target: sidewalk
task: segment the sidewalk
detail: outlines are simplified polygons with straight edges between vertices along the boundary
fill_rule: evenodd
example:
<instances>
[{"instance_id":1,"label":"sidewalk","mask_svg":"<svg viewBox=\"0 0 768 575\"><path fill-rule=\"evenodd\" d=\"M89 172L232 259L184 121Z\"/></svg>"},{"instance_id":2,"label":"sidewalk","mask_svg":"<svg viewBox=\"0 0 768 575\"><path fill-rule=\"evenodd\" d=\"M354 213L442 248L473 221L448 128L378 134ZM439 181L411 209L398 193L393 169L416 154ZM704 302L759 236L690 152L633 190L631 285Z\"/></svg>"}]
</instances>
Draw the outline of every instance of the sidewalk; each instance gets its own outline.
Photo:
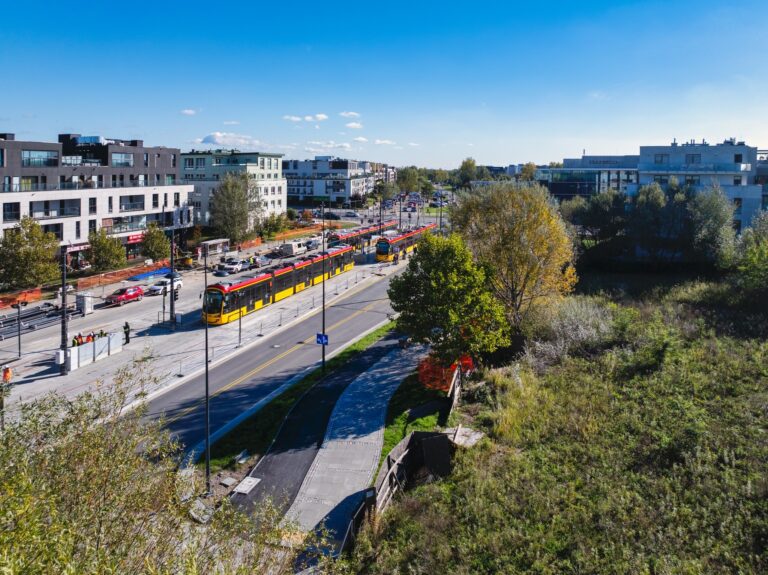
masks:
<instances>
[{"instance_id":1,"label":"sidewalk","mask_svg":"<svg viewBox=\"0 0 768 575\"><path fill-rule=\"evenodd\" d=\"M182 324L174 332L166 325L157 325L157 306L140 308L130 319L132 331L131 342L122 352L62 376L53 361L54 352L58 349L59 330L51 327L37 342L24 342L25 354L23 360L14 364L16 375L10 396L6 401L6 412L12 415L18 403L32 400L52 391L71 397L95 387L99 381L108 381L121 368L134 366L135 360L150 361L154 382L142 391L151 397L178 385L204 368L204 338L198 297L180 301L177 311L182 315ZM242 342L238 348L238 322L209 328L209 360L216 363L258 342L263 341L270 335L316 311L321 305L321 287L318 285L242 318ZM331 305L336 300L346 294L369 285L396 271L398 266L373 264L355 266L353 270L331 278L326 284L326 305ZM94 325L104 326L104 318L97 313L70 322L69 335L90 331ZM202 278L203 271L186 272L183 278L194 278L197 273ZM209 273L209 284L215 279ZM120 330L117 324L111 331Z\"/></svg>"},{"instance_id":2,"label":"sidewalk","mask_svg":"<svg viewBox=\"0 0 768 575\"><path fill-rule=\"evenodd\" d=\"M333 539L340 543L352 514L363 497L365 489L370 486L378 467L381 453L386 416L389 400L405 377L417 368L419 360L428 353L424 346L416 346L408 349L392 351L349 384L337 402L330 419L323 442L286 516L286 520L295 522L304 530L314 530L324 525Z\"/></svg>"}]
</instances>

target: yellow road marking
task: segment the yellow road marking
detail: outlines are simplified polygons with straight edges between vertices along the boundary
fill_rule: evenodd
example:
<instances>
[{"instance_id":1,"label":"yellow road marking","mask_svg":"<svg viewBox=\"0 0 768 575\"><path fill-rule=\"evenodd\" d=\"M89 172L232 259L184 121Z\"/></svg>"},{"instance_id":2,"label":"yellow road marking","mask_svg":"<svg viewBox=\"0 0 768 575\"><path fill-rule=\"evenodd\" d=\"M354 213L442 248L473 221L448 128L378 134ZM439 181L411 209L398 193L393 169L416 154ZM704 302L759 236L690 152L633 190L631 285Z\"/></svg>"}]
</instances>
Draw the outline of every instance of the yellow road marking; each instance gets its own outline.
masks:
<instances>
[{"instance_id":1,"label":"yellow road marking","mask_svg":"<svg viewBox=\"0 0 768 575\"><path fill-rule=\"evenodd\" d=\"M289 349L257 366L247 373L234 380L210 395L211 400L214 397L239 385L257 373L270 366L302 347L302 346L315 340L314 335L295 345ZM330 332L351 320L361 314L371 309L378 302L374 302L359 310L341 320L326 329L326 332ZM172 417L166 419L166 423L171 423L183 417L198 407L205 400L202 397L193 404Z\"/></svg>"}]
</instances>

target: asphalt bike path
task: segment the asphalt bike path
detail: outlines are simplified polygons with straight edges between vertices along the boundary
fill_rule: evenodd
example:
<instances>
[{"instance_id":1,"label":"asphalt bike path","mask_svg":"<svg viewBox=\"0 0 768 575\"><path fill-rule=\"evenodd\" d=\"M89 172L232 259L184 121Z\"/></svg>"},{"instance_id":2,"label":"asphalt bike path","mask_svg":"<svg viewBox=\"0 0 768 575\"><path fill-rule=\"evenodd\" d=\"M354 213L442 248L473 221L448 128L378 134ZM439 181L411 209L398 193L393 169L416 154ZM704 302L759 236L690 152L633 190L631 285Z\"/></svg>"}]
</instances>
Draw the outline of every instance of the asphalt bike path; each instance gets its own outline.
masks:
<instances>
[{"instance_id":1,"label":"asphalt bike path","mask_svg":"<svg viewBox=\"0 0 768 575\"><path fill-rule=\"evenodd\" d=\"M248 494L233 493L231 501L245 512L269 501L284 514L293 502L322 444L330 418L337 401L349 384L397 346L397 341L390 335L363 351L337 370L329 374L304 394L288 415L268 451L258 462L248 475L259 482Z\"/></svg>"}]
</instances>

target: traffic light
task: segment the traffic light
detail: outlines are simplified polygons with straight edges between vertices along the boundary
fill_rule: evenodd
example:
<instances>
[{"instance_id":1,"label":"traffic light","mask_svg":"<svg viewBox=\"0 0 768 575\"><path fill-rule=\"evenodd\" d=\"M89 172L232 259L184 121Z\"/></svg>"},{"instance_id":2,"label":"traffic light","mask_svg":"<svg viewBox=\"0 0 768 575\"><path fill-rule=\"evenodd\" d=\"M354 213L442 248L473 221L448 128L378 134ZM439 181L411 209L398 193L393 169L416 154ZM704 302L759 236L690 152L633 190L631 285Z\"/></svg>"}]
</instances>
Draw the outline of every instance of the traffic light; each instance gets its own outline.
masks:
<instances>
[{"instance_id":1,"label":"traffic light","mask_svg":"<svg viewBox=\"0 0 768 575\"><path fill-rule=\"evenodd\" d=\"M179 294L179 289L174 289L173 292L173 300L176 301L178 300Z\"/></svg>"}]
</instances>

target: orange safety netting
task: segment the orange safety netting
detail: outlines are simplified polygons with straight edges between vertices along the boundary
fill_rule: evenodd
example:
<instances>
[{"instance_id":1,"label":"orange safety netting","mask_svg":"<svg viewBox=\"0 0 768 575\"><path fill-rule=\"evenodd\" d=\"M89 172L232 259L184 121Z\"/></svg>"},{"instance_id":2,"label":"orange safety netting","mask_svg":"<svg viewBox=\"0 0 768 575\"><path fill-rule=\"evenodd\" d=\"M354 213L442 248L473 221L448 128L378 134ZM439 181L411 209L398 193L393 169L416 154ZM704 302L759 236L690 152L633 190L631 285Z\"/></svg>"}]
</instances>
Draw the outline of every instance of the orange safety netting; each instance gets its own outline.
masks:
<instances>
[{"instance_id":1,"label":"orange safety netting","mask_svg":"<svg viewBox=\"0 0 768 575\"><path fill-rule=\"evenodd\" d=\"M30 289L8 294L0 294L0 309L6 308L20 301L32 302L39 301L42 296L40 287Z\"/></svg>"},{"instance_id":2,"label":"orange safety netting","mask_svg":"<svg viewBox=\"0 0 768 575\"><path fill-rule=\"evenodd\" d=\"M460 367L462 372L466 373L474 370L474 364L472 358L467 355L463 355L458 361L453 363L448 367L443 366L431 355L420 362L418 369L420 383L426 387L432 389L440 390L448 393L456 371Z\"/></svg>"}]
</instances>

